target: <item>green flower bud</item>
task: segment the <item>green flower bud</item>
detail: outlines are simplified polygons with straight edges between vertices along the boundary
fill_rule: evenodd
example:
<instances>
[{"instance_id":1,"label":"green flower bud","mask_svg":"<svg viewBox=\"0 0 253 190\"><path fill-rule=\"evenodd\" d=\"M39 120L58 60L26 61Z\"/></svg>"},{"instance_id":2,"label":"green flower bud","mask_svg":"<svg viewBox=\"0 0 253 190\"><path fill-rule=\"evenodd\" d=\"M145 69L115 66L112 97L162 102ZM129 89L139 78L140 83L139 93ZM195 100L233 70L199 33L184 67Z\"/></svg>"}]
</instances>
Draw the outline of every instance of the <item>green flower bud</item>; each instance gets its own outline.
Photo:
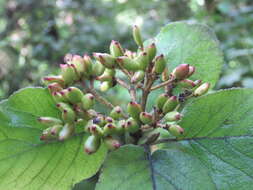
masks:
<instances>
[{"instance_id":1,"label":"green flower bud","mask_svg":"<svg viewBox=\"0 0 253 190\"><path fill-rule=\"evenodd\" d=\"M84 110L80 107L82 105L77 106L79 105L74 105L74 110L77 116L78 117L84 119L86 121L90 120L92 117L90 113L88 111Z\"/></svg>"},{"instance_id":2,"label":"green flower bud","mask_svg":"<svg viewBox=\"0 0 253 190\"><path fill-rule=\"evenodd\" d=\"M112 40L110 46L110 54L114 57L116 57L123 56L124 52L124 51L119 42Z\"/></svg>"},{"instance_id":3,"label":"green flower bud","mask_svg":"<svg viewBox=\"0 0 253 190\"><path fill-rule=\"evenodd\" d=\"M94 124L90 126L89 127L89 132L95 136L102 137L104 133L103 132L103 131L100 126L99 126L95 124Z\"/></svg>"},{"instance_id":4,"label":"green flower bud","mask_svg":"<svg viewBox=\"0 0 253 190\"><path fill-rule=\"evenodd\" d=\"M91 56L89 56L85 54L83 55L84 65L85 75L84 76L86 76L86 75L89 76L94 73L91 72L93 72L93 68L91 67L93 67L93 63L90 57Z\"/></svg>"},{"instance_id":5,"label":"green flower bud","mask_svg":"<svg viewBox=\"0 0 253 190\"><path fill-rule=\"evenodd\" d=\"M112 55L104 53L94 53L93 56L94 56L96 60L100 61L100 63L104 65L107 68L111 69L115 67L116 66L115 63L116 65L115 59Z\"/></svg>"},{"instance_id":6,"label":"green flower bud","mask_svg":"<svg viewBox=\"0 0 253 190\"><path fill-rule=\"evenodd\" d=\"M166 104L164 104L162 109L163 113L167 113L174 110L177 106L178 105L178 101L176 96L172 96L164 103Z\"/></svg>"},{"instance_id":7,"label":"green flower bud","mask_svg":"<svg viewBox=\"0 0 253 190\"><path fill-rule=\"evenodd\" d=\"M61 85L62 86L64 86L65 82L62 76L47 76L43 78L43 82L44 84L57 83Z\"/></svg>"},{"instance_id":8,"label":"green flower bud","mask_svg":"<svg viewBox=\"0 0 253 190\"><path fill-rule=\"evenodd\" d=\"M153 43L151 44L145 48L146 53L147 52L149 59L150 63L156 55L156 47L155 43Z\"/></svg>"},{"instance_id":9,"label":"green flower bud","mask_svg":"<svg viewBox=\"0 0 253 190\"><path fill-rule=\"evenodd\" d=\"M117 134L118 131L116 126L115 123L108 123L104 126L103 131L103 133L105 136L110 135Z\"/></svg>"},{"instance_id":10,"label":"green flower bud","mask_svg":"<svg viewBox=\"0 0 253 190\"><path fill-rule=\"evenodd\" d=\"M202 83L202 80L196 80L195 82L194 80L195 87L199 87Z\"/></svg>"},{"instance_id":11,"label":"green flower bud","mask_svg":"<svg viewBox=\"0 0 253 190\"><path fill-rule=\"evenodd\" d=\"M75 119L76 119L76 115L72 108L65 108L62 113L62 118L64 122L69 123L74 123Z\"/></svg>"},{"instance_id":12,"label":"green flower bud","mask_svg":"<svg viewBox=\"0 0 253 190\"><path fill-rule=\"evenodd\" d=\"M173 112L169 112L164 116L164 120L167 122L171 122L180 120L182 118L182 114L180 114L180 113L176 111L171 111Z\"/></svg>"},{"instance_id":13,"label":"green flower bud","mask_svg":"<svg viewBox=\"0 0 253 190\"><path fill-rule=\"evenodd\" d=\"M195 67L193 66L189 66L189 70L187 78L188 78L193 75L195 71Z\"/></svg>"},{"instance_id":14,"label":"green flower bud","mask_svg":"<svg viewBox=\"0 0 253 190\"><path fill-rule=\"evenodd\" d=\"M84 96L82 91L78 88L74 87L70 87L66 90L68 90L67 97L70 102L74 104L81 102L83 96Z\"/></svg>"},{"instance_id":15,"label":"green flower bud","mask_svg":"<svg viewBox=\"0 0 253 190\"><path fill-rule=\"evenodd\" d=\"M91 72L93 76L99 76L104 73L105 67L98 61L97 61L93 63L92 68L92 72Z\"/></svg>"},{"instance_id":16,"label":"green flower bud","mask_svg":"<svg viewBox=\"0 0 253 190\"><path fill-rule=\"evenodd\" d=\"M58 124L62 124L63 122L59 119L51 117L39 117L38 120L39 122L47 126L50 126Z\"/></svg>"},{"instance_id":17,"label":"green flower bud","mask_svg":"<svg viewBox=\"0 0 253 190\"><path fill-rule=\"evenodd\" d=\"M125 130L125 126L126 122L125 120L119 120L116 124L117 135L118 134L124 134Z\"/></svg>"},{"instance_id":18,"label":"green flower bud","mask_svg":"<svg viewBox=\"0 0 253 190\"><path fill-rule=\"evenodd\" d=\"M204 83L196 89L193 94L195 96L199 96L203 95L208 92L209 86L210 88L210 83Z\"/></svg>"},{"instance_id":19,"label":"green flower bud","mask_svg":"<svg viewBox=\"0 0 253 190\"><path fill-rule=\"evenodd\" d=\"M145 72L141 70L140 70L136 72L135 72L131 79L131 83L135 84L143 80L145 76Z\"/></svg>"},{"instance_id":20,"label":"green flower bud","mask_svg":"<svg viewBox=\"0 0 253 190\"><path fill-rule=\"evenodd\" d=\"M120 106L115 106L117 107L114 107L110 113L110 117L111 117L116 120L122 117L123 116L122 112L123 112Z\"/></svg>"},{"instance_id":21,"label":"green flower bud","mask_svg":"<svg viewBox=\"0 0 253 190\"><path fill-rule=\"evenodd\" d=\"M63 112L65 108L66 109L72 109L70 105L66 103L60 102L61 103L57 103L56 105L59 110Z\"/></svg>"},{"instance_id":22,"label":"green flower bud","mask_svg":"<svg viewBox=\"0 0 253 190\"><path fill-rule=\"evenodd\" d=\"M99 114L96 118L93 119L93 123L99 125L101 127L103 127L106 123L106 119L104 115Z\"/></svg>"},{"instance_id":23,"label":"green flower bud","mask_svg":"<svg viewBox=\"0 0 253 190\"><path fill-rule=\"evenodd\" d=\"M64 102L67 100L62 96L60 92L55 92L52 94L53 100L54 98L55 103Z\"/></svg>"},{"instance_id":24,"label":"green flower bud","mask_svg":"<svg viewBox=\"0 0 253 190\"><path fill-rule=\"evenodd\" d=\"M143 43L139 27L136 25L133 26L133 31L132 32L134 40L138 46L143 47Z\"/></svg>"},{"instance_id":25,"label":"green flower bud","mask_svg":"<svg viewBox=\"0 0 253 190\"><path fill-rule=\"evenodd\" d=\"M63 89L61 84L55 82L50 84L49 83L48 88L51 94L55 93L53 92L58 92L62 90Z\"/></svg>"},{"instance_id":26,"label":"green flower bud","mask_svg":"<svg viewBox=\"0 0 253 190\"><path fill-rule=\"evenodd\" d=\"M181 136L184 132L184 129L178 125L174 124L173 124L169 126L169 129L168 129L171 134L172 135L176 137L177 137Z\"/></svg>"},{"instance_id":27,"label":"green flower bud","mask_svg":"<svg viewBox=\"0 0 253 190\"><path fill-rule=\"evenodd\" d=\"M163 72L162 71L161 80L164 81L170 80L169 79L169 71L167 67L166 66Z\"/></svg>"},{"instance_id":28,"label":"green flower bud","mask_svg":"<svg viewBox=\"0 0 253 190\"><path fill-rule=\"evenodd\" d=\"M161 55L156 57L155 59L154 66L154 72L158 74L162 74L166 66L166 62L162 53Z\"/></svg>"},{"instance_id":29,"label":"green flower bud","mask_svg":"<svg viewBox=\"0 0 253 190\"><path fill-rule=\"evenodd\" d=\"M140 69L144 71L145 71L149 63L149 58L147 52L140 52L140 53L134 60L139 66Z\"/></svg>"},{"instance_id":30,"label":"green flower bud","mask_svg":"<svg viewBox=\"0 0 253 190\"><path fill-rule=\"evenodd\" d=\"M86 125L88 121L84 119L80 118L76 120L75 124L77 127L77 125L81 126L85 126Z\"/></svg>"},{"instance_id":31,"label":"green flower bud","mask_svg":"<svg viewBox=\"0 0 253 190\"><path fill-rule=\"evenodd\" d=\"M139 117L140 117L141 122L145 124L149 124L152 123L153 119L153 118L152 114L145 112L141 112Z\"/></svg>"},{"instance_id":32,"label":"green flower bud","mask_svg":"<svg viewBox=\"0 0 253 190\"><path fill-rule=\"evenodd\" d=\"M92 154L96 152L99 148L101 143L101 141L100 137L99 137L92 135L88 137L85 142L84 147L84 151L88 154Z\"/></svg>"},{"instance_id":33,"label":"green flower bud","mask_svg":"<svg viewBox=\"0 0 253 190\"><path fill-rule=\"evenodd\" d=\"M55 136L59 135L59 133L63 127L63 125L56 124L58 125L54 125L51 129L50 131L51 135Z\"/></svg>"},{"instance_id":34,"label":"green flower bud","mask_svg":"<svg viewBox=\"0 0 253 190\"><path fill-rule=\"evenodd\" d=\"M63 102L69 102L68 95L69 91L66 89L64 89L58 92L61 94L61 95Z\"/></svg>"},{"instance_id":35,"label":"green flower bud","mask_svg":"<svg viewBox=\"0 0 253 190\"><path fill-rule=\"evenodd\" d=\"M84 95L81 100L82 102L82 108L86 110L90 109L94 106L95 102L95 99L93 95L89 93L88 93Z\"/></svg>"},{"instance_id":36,"label":"green flower bud","mask_svg":"<svg viewBox=\"0 0 253 190\"><path fill-rule=\"evenodd\" d=\"M136 56L137 55L136 52L133 52L127 49L126 48L123 56L125 56L131 59L134 59Z\"/></svg>"},{"instance_id":37,"label":"green flower bud","mask_svg":"<svg viewBox=\"0 0 253 190\"><path fill-rule=\"evenodd\" d=\"M104 92L108 90L113 87L113 82L111 81L105 81L101 83L100 87L100 91Z\"/></svg>"},{"instance_id":38,"label":"green flower bud","mask_svg":"<svg viewBox=\"0 0 253 190\"><path fill-rule=\"evenodd\" d=\"M108 136L104 138L104 142L108 149L110 150L114 150L118 149L121 145L120 141L117 139L112 137L112 136Z\"/></svg>"},{"instance_id":39,"label":"green flower bud","mask_svg":"<svg viewBox=\"0 0 253 190\"><path fill-rule=\"evenodd\" d=\"M168 94L164 93L160 95L159 95L157 99L156 98L156 103L157 109L158 107L161 111L162 110L165 103L168 99L169 98Z\"/></svg>"},{"instance_id":40,"label":"green flower bud","mask_svg":"<svg viewBox=\"0 0 253 190\"><path fill-rule=\"evenodd\" d=\"M125 124L125 132L133 133L136 132L140 129L140 125L138 123L134 118L130 117L129 120L128 118Z\"/></svg>"},{"instance_id":41,"label":"green flower bud","mask_svg":"<svg viewBox=\"0 0 253 190\"><path fill-rule=\"evenodd\" d=\"M72 83L76 80L78 79L78 77L74 68L73 67L73 66L66 64L62 64L60 65L62 73L62 77L66 85L68 85Z\"/></svg>"},{"instance_id":42,"label":"green flower bud","mask_svg":"<svg viewBox=\"0 0 253 190\"><path fill-rule=\"evenodd\" d=\"M113 123L114 121L115 120L111 117L106 117L105 120L106 123Z\"/></svg>"},{"instance_id":43,"label":"green flower bud","mask_svg":"<svg viewBox=\"0 0 253 190\"><path fill-rule=\"evenodd\" d=\"M52 127L50 127L44 130L43 131L41 136L40 137L41 142L42 141L46 141L55 139L55 136L52 135L51 132Z\"/></svg>"},{"instance_id":44,"label":"green flower bud","mask_svg":"<svg viewBox=\"0 0 253 190\"><path fill-rule=\"evenodd\" d=\"M173 70L172 74L176 79L181 80L186 78L187 76L188 78L189 70L189 64L182 64L178 66Z\"/></svg>"},{"instance_id":45,"label":"green flower bud","mask_svg":"<svg viewBox=\"0 0 253 190\"><path fill-rule=\"evenodd\" d=\"M106 68L102 75L98 76L96 79L100 81L111 81L115 75L115 70L113 69L108 69Z\"/></svg>"},{"instance_id":46,"label":"green flower bud","mask_svg":"<svg viewBox=\"0 0 253 190\"><path fill-rule=\"evenodd\" d=\"M127 106L127 111L130 116L137 120L139 120L139 115L142 111L141 105L136 102L131 101Z\"/></svg>"},{"instance_id":47,"label":"green flower bud","mask_svg":"<svg viewBox=\"0 0 253 190\"><path fill-rule=\"evenodd\" d=\"M79 77L82 76L85 71L84 65L84 61L82 57L78 55L73 55L72 60L70 64L70 65L73 64L75 69L76 69L77 73L78 73Z\"/></svg>"},{"instance_id":48,"label":"green flower bud","mask_svg":"<svg viewBox=\"0 0 253 190\"><path fill-rule=\"evenodd\" d=\"M59 133L59 135L58 139L61 141L65 140L72 136L74 132L75 128L74 128L73 124L66 123L63 127Z\"/></svg>"},{"instance_id":49,"label":"green flower bud","mask_svg":"<svg viewBox=\"0 0 253 190\"><path fill-rule=\"evenodd\" d=\"M182 80L179 82L180 87L187 88L194 88L195 86L195 84L192 80L186 79Z\"/></svg>"},{"instance_id":50,"label":"green flower bud","mask_svg":"<svg viewBox=\"0 0 253 190\"><path fill-rule=\"evenodd\" d=\"M122 65L122 67L123 67L129 71L136 71L140 69L140 66L137 62L130 58L125 56L120 56L122 57L118 57L116 60L118 63Z\"/></svg>"}]
</instances>

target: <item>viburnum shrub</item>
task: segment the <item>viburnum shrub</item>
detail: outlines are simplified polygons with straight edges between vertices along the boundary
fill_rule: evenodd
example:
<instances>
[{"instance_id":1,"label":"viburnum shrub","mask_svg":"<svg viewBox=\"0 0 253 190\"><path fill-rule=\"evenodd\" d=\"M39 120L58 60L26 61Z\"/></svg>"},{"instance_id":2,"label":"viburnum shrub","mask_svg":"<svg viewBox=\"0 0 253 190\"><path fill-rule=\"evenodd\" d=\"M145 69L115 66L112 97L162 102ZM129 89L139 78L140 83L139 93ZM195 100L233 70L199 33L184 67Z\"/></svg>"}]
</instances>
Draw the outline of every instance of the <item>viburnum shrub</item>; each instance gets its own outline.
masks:
<instances>
[{"instance_id":1,"label":"viburnum shrub","mask_svg":"<svg viewBox=\"0 0 253 190\"><path fill-rule=\"evenodd\" d=\"M253 124L253 90L240 88L223 90L206 94L208 90L213 88L218 78L223 60L215 34L207 26L182 22L177 22L166 25L155 38L144 42L140 30L137 26L133 26L133 38L137 45L135 51L124 49L119 42L112 40L108 52L79 55L67 54L63 62L60 66L60 74L43 77L44 88L26 88L19 91L0 103L0 189L9 190L13 189L22 190L34 189L57 190L71 189L78 182L84 180L79 186L83 189L110 190L114 189L125 190L159 189L163 190L176 189L251 189L253 182L253 148L252 144ZM105 95L116 88L124 88L124 96L113 93L114 97ZM111 102L115 98L121 99L122 104L118 105ZM107 110L100 109L102 105L106 106ZM125 98L125 93L129 93L129 99Z\"/></svg>"}]
</instances>

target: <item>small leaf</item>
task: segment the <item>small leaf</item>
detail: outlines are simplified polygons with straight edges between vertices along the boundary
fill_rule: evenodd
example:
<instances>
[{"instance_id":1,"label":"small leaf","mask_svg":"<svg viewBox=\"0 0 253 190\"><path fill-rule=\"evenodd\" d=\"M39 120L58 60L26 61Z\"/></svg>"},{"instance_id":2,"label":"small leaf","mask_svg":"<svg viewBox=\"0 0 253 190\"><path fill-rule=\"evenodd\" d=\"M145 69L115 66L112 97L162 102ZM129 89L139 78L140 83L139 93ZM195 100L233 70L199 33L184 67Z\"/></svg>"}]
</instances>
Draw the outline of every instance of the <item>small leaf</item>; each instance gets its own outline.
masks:
<instances>
[{"instance_id":1,"label":"small leaf","mask_svg":"<svg viewBox=\"0 0 253 190\"><path fill-rule=\"evenodd\" d=\"M164 54L170 71L180 64L187 63L191 65L196 67L196 71L191 79L195 80L199 79L205 82L210 82L212 87L214 86L218 79L223 61L222 51L220 50L218 41L215 35L211 29L205 25L199 24L191 24L187 22L176 22L167 25L162 29L160 33L156 36L155 41L157 48L158 54Z\"/></svg>"},{"instance_id":2,"label":"small leaf","mask_svg":"<svg viewBox=\"0 0 253 190\"><path fill-rule=\"evenodd\" d=\"M68 190L76 183L92 176L97 172L104 160L106 153L106 149L103 145L96 154L89 156L84 153L83 148L83 143L87 136L83 133L77 134L70 139L63 142L53 142L49 143L41 142L39 138L44 127L37 120L38 116L58 116L58 111L53 105L52 99L46 90L41 88L27 88L16 93L7 101L0 103L0 189L11 190L24 190L37 189L46 190L50 189L59 190Z\"/></svg>"}]
</instances>

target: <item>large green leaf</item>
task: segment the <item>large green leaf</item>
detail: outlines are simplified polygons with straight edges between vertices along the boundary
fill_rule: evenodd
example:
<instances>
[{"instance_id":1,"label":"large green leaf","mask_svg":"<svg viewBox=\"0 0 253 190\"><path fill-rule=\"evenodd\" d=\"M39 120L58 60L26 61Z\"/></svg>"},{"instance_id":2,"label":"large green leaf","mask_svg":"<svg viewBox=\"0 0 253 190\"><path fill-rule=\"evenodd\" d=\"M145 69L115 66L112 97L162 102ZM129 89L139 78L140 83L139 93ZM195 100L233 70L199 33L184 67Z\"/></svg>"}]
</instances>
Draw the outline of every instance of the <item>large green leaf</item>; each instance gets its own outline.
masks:
<instances>
[{"instance_id":1,"label":"large green leaf","mask_svg":"<svg viewBox=\"0 0 253 190\"><path fill-rule=\"evenodd\" d=\"M59 117L59 112L55 107L51 98L47 90L40 88L27 88L16 93L7 100L0 104L0 189L11 190L32 190L36 189L47 190L64 190L70 189L76 183L92 176L98 171L106 155L106 150L103 146L96 154L89 156L83 152L83 142L87 136L81 133L64 142L59 142L45 143L40 141L39 138L44 127L36 121L38 116L50 116Z\"/></svg>"},{"instance_id":2,"label":"large green leaf","mask_svg":"<svg viewBox=\"0 0 253 190\"><path fill-rule=\"evenodd\" d=\"M166 57L168 65L170 71L178 65L183 63L187 63L196 67L196 72L190 79L200 79L206 82L210 82L213 88L219 77L220 72L223 61L222 53L219 48L219 44L213 31L208 27L204 25L200 24L193 24L185 22L177 22L166 25L157 36L155 40L157 47L158 53L163 53Z\"/></svg>"},{"instance_id":3,"label":"large green leaf","mask_svg":"<svg viewBox=\"0 0 253 190\"><path fill-rule=\"evenodd\" d=\"M253 89L233 89L221 91L195 99L192 103L188 104L184 110L184 118L180 124L185 128L186 134L183 140L168 139L164 149L156 151L152 154L140 147L126 146L125 148L111 154L106 161L99 183L97 185L98 190L108 189L106 188L123 190L128 189L144 189L171 190L176 189L185 190L222 189L227 190L248 189L252 189L253 183L253 121L252 117L253 113ZM135 151L134 156L131 152Z\"/></svg>"}]
</instances>

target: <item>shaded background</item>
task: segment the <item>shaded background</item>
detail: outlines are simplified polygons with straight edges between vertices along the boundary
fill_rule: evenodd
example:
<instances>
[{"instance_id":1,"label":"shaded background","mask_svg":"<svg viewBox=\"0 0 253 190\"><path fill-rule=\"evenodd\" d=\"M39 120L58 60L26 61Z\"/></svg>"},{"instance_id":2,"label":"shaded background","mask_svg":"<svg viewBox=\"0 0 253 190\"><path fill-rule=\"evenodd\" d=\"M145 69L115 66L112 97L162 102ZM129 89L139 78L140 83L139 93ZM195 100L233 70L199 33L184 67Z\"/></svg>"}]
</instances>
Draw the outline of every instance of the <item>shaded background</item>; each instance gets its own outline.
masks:
<instances>
[{"instance_id":1,"label":"shaded background","mask_svg":"<svg viewBox=\"0 0 253 190\"><path fill-rule=\"evenodd\" d=\"M62 62L64 54L69 52L81 54L99 51L104 52L108 50L111 39L119 40L123 46L130 49L134 47L131 32L131 25L138 24L142 29L144 38L155 36L163 25L173 21L184 20L189 20L207 24L214 29L221 43L221 47L224 51L225 63L220 81L215 88L221 88L236 87L240 86L253 88L253 0L247 0L146 0L58 0L54 1L50 0L0 0L0 99L5 98L18 89L27 86L36 86L40 85L40 78L45 75L51 73L57 73L57 65Z\"/></svg>"}]
</instances>

